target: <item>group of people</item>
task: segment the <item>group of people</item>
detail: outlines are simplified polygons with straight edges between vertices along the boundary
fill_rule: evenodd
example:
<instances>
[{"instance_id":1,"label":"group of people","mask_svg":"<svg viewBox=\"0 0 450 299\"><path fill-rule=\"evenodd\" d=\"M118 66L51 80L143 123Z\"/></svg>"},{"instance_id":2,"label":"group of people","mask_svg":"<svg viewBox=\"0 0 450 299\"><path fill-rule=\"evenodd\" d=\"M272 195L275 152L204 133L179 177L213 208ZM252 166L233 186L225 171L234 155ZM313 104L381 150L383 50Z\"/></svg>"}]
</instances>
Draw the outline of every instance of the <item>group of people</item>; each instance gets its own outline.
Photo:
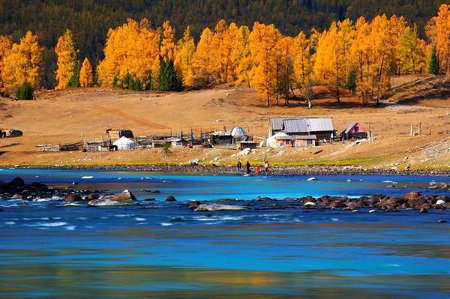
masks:
<instances>
[{"instance_id":1,"label":"group of people","mask_svg":"<svg viewBox=\"0 0 450 299\"><path fill-rule=\"evenodd\" d=\"M262 170L260 166L257 166L255 170L255 172L254 170L255 175L259 175L262 171L267 175L269 172L269 168L270 166L268 161L267 160L264 162L264 166ZM245 165L246 170L246 174L250 175L252 172L251 165L249 161L247 161ZM238 160L237 165L237 171L240 172L242 171L243 166L240 160Z\"/></svg>"}]
</instances>

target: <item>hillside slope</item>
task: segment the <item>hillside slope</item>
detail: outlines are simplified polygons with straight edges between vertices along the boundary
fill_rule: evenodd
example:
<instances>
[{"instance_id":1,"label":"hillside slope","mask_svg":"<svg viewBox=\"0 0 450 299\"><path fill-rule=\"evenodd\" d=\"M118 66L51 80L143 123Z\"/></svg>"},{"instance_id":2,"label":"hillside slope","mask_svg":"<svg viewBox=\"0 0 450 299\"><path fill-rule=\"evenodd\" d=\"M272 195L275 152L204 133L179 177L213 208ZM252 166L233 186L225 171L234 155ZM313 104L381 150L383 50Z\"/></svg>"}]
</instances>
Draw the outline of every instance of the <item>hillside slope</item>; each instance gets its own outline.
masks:
<instances>
[{"instance_id":1,"label":"hillside slope","mask_svg":"<svg viewBox=\"0 0 450 299\"><path fill-rule=\"evenodd\" d=\"M84 165L162 163L166 161L173 163L187 163L190 159L198 158L207 163L215 159L217 163L235 164L237 152L233 149L175 149L167 156L159 149L129 152L69 153L39 153L34 149L37 144L73 142L105 137L105 130L109 128L130 128L137 135L151 135L182 131L187 134L192 129L196 135L202 131L230 129L237 124L256 137L266 137L270 117L331 116L338 133L351 121L359 121L373 132L376 138L374 142L364 142L360 144L343 143L339 142L312 149L289 149L277 150L259 149L256 154L244 158L261 161L265 158L281 165L350 165L387 168L398 167L450 169L450 135L441 132L450 130L450 88L445 78L428 76L408 76L393 80L394 90L399 90L389 98L384 107L363 107L352 97L346 97L340 106L324 94L323 98L314 100L313 109L309 111L303 102L293 103L289 106L274 106L267 108L254 91L249 89L221 87L213 89L175 93L137 92L102 89L82 89L46 92L39 95L37 101L12 101L4 98L0 100L0 127L15 128L25 131L23 137L0 140L0 164L31 164L50 165L57 164ZM434 91L440 93L440 98L426 98L425 94L412 102L401 100L408 94L413 97L427 86L437 86ZM420 122L422 129L420 136L410 137L411 124L417 130Z\"/></svg>"}]
</instances>

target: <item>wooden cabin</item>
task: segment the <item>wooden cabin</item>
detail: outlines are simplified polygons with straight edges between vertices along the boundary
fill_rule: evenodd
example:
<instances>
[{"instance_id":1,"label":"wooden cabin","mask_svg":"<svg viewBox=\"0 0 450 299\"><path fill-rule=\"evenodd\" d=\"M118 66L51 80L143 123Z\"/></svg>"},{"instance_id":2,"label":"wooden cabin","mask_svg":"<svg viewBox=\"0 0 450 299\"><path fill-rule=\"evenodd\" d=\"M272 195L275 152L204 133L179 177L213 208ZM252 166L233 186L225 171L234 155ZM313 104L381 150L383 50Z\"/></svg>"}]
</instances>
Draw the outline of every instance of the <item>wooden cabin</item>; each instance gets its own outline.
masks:
<instances>
[{"instance_id":1,"label":"wooden cabin","mask_svg":"<svg viewBox=\"0 0 450 299\"><path fill-rule=\"evenodd\" d=\"M316 136L315 140L320 141L330 141L335 139L336 133L331 118L275 118L270 120L269 129L269 138L279 133L284 133L296 139L297 137L306 136Z\"/></svg>"},{"instance_id":2,"label":"wooden cabin","mask_svg":"<svg viewBox=\"0 0 450 299\"><path fill-rule=\"evenodd\" d=\"M342 140L353 140L364 139L368 138L368 133L366 130L360 123L356 122L351 122L345 129L341 134Z\"/></svg>"}]
</instances>

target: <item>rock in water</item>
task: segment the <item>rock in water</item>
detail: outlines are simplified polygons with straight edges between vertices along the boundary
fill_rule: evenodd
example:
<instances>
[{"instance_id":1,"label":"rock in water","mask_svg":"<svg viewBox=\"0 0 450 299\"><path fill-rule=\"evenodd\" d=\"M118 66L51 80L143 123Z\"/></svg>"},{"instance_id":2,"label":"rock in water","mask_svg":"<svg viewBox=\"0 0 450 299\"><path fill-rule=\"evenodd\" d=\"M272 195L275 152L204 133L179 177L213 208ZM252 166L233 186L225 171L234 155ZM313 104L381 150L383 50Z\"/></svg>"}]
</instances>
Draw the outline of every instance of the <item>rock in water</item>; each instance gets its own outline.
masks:
<instances>
[{"instance_id":1,"label":"rock in water","mask_svg":"<svg viewBox=\"0 0 450 299\"><path fill-rule=\"evenodd\" d=\"M220 204L214 203L210 203L212 204L201 204L194 210L197 211L205 211L209 212L216 211L236 211L243 210L246 208L242 206L230 205Z\"/></svg>"},{"instance_id":2,"label":"rock in water","mask_svg":"<svg viewBox=\"0 0 450 299\"><path fill-rule=\"evenodd\" d=\"M14 178L10 183L9 181L8 185L9 187L16 188L24 187L25 185L25 183L23 179L19 177Z\"/></svg>"},{"instance_id":3,"label":"rock in water","mask_svg":"<svg viewBox=\"0 0 450 299\"><path fill-rule=\"evenodd\" d=\"M99 199L93 200L88 202L88 205L93 206L120 206L127 205L131 202L124 202L112 200L108 198L101 198Z\"/></svg>"},{"instance_id":4,"label":"rock in water","mask_svg":"<svg viewBox=\"0 0 450 299\"><path fill-rule=\"evenodd\" d=\"M177 199L173 196L169 196L166 198L166 202L175 202L176 200Z\"/></svg>"},{"instance_id":5,"label":"rock in water","mask_svg":"<svg viewBox=\"0 0 450 299\"><path fill-rule=\"evenodd\" d=\"M201 202L199 201L191 201L188 203L188 207L191 209L197 209L201 204Z\"/></svg>"},{"instance_id":6,"label":"rock in water","mask_svg":"<svg viewBox=\"0 0 450 299\"><path fill-rule=\"evenodd\" d=\"M128 190L124 190L123 192L118 194L108 195L103 196L98 199L92 200L87 203L91 206L115 206L126 205L136 200L135 196L129 191Z\"/></svg>"},{"instance_id":7,"label":"rock in water","mask_svg":"<svg viewBox=\"0 0 450 299\"><path fill-rule=\"evenodd\" d=\"M408 193L403 196L404 199L407 200L416 199L420 197L422 195L418 192L413 191L413 192Z\"/></svg>"},{"instance_id":8,"label":"rock in water","mask_svg":"<svg viewBox=\"0 0 450 299\"><path fill-rule=\"evenodd\" d=\"M81 201L82 199L80 195L72 193L65 195L63 198L64 201L74 202L77 201Z\"/></svg>"}]
</instances>

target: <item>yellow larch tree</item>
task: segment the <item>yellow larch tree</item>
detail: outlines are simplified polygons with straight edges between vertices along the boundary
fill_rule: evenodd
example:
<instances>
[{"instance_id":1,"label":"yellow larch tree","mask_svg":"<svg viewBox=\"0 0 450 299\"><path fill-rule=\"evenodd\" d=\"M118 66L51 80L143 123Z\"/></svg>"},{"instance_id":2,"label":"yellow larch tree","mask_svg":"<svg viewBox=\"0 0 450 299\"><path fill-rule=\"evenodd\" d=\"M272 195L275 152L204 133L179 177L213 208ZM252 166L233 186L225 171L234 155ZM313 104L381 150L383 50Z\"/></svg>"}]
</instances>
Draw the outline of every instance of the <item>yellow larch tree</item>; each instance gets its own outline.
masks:
<instances>
[{"instance_id":1,"label":"yellow larch tree","mask_svg":"<svg viewBox=\"0 0 450 299\"><path fill-rule=\"evenodd\" d=\"M82 64L80 71L80 86L86 88L84 87L88 87L92 86L94 78L93 75L93 68L91 63L88 58L85 58Z\"/></svg>"},{"instance_id":2,"label":"yellow larch tree","mask_svg":"<svg viewBox=\"0 0 450 299\"><path fill-rule=\"evenodd\" d=\"M4 86L4 90L7 92L13 92L26 83L29 83L34 90L41 88L41 77L43 58L43 50L39 43L38 37L31 32L29 30L24 37L20 39L20 43L14 43L10 52L3 60L3 68L2 75Z\"/></svg>"},{"instance_id":3,"label":"yellow larch tree","mask_svg":"<svg viewBox=\"0 0 450 299\"><path fill-rule=\"evenodd\" d=\"M3 60L10 52L13 44L10 38L5 36L0 35L0 92L4 92L4 89L2 76L3 68Z\"/></svg>"},{"instance_id":4,"label":"yellow larch tree","mask_svg":"<svg viewBox=\"0 0 450 299\"><path fill-rule=\"evenodd\" d=\"M324 31L320 36L318 40L315 58L314 73L316 78L320 81L329 84L336 98L337 102L340 102L340 89L343 85L349 71L351 63L350 60L350 50L354 34L353 24L348 19L341 22L333 22L329 29Z\"/></svg>"},{"instance_id":5,"label":"yellow larch tree","mask_svg":"<svg viewBox=\"0 0 450 299\"><path fill-rule=\"evenodd\" d=\"M266 100L267 106L269 106L271 97L277 94L277 46L278 42L281 37L281 33L276 29L274 25L266 25L255 21L252 31L249 36L249 48L252 56L253 66L251 72L251 83L262 98Z\"/></svg>"},{"instance_id":6,"label":"yellow larch tree","mask_svg":"<svg viewBox=\"0 0 450 299\"><path fill-rule=\"evenodd\" d=\"M171 25L169 21L165 21L162 26L161 43L160 51L160 55L163 60L163 61L167 62L171 60L173 61L174 59L176 47L175 42L175 32Z\"/></svg>"},{"instance_id":7,"label":"yellow larch tree","mask_svg":"<svg viewBox=\"0 0 450 299\"><path fill-rule=\"evenodd\" d=\"M140 88L149 88L153 77L159 69L159 34L154 30L149 27L150 22L145 19L139 23L132 19L128 19L127 23L114 29L109 30L105 48L105 58L100 63L98 67L98 75L99 83L103 86L113 87L114 85L121 86L125 88L131 88L130 81L140 85Z\"/></svg>"},{"instance_id":8,"label":"yellow larch tree","mask_svg":"<svg viewBox=\"0 0 450 299\"><path fill-rule=\"evenodd\" d=\"M252 66L252 60L250 51L249 46L249 41L250 29L246 26L240 26L235 41L235 47L233 48L232 57L231 57L233 65L236 65L234 73L235 81L235 85L239 85L245 83L250 88L250 73Z\"/></svg>"},{"instance_id":9,"label":"yellow larch tree","mask_svg":"<svg viewBox=\"0 0 450 299\"><path fill-rule=\"evenodd\" d=\"M294 38L286 36L282 36L278 41L276 48L277 50L276 66L277 80L277 91L276 104L279 105L279 95L283 96L285 100L285 103L287 106L289 98L294 90L295 74L294 69L295 55Z\"/></svg>"},{"instance_id":10,"label":"yellow larch tree","mask_svg":"<svg viewBox=\"0 0 450 299\"><path fill-rule=\"evenodd\" d=\"M193 60L196 48L193 37L191 35L190 27L188 26L185 30L182 39L179 40L177 46L174 63L176 70L182 79L183 85L189 87L194 86L195 80L194 82L193 65Z\"/></svg>"},{"instance_id":11,"label":"yellow larch tree","mask_svg":"<svg viewBox=\"0 0 450 299\"><path fill-rule=\"evenodd\" d=\"M195 83L197 85L206 86L214 82L213 78L213 74L215 67L215 61L213 57L214 53L213 46L213 32L208 28L206 28L202 31L193 60L193 71Z\"/></svg>"},{"instance_id":12,"label":"yellow larch tree","mask_svg":"<svg viewBox=\"0 0 450 299\"><path fill-rule=\"evenodd\" d=\"M295 77L298 87L303 88L306 84L312 80L313 64L312 56L311 52L311 44L309 40L303 32L301 32L294 38L294 46L296 54L295 58L294 67Z\"/></svg>"},{"instance_id":13,"label":"yellow larch tree","mask_svg":"<svg viewBox=\"0 0 450 299\"><path fill-rule=\"evenodd\" d=\"M426 61L426 43L418 37L417 30L416 28L412 28L408 26L404 30L398 40L397 46L398 68L398 74L415 74L424 72Z\"/></svg>"},{"instance_id":14,"label":"yellow larch tree","mask_svg":"<svg viewBox=\"0 0 450 299\"><path fill-rule=\"evenodd\" d=\"M427 35L431 41L436 50L437 55L440 67L440 71L448 76L450 75L450 4L442 4L439 9L438 15L432 18L428 24L426 28Z\"/></svg>"},{"instance_id":15,"label":"yellow larch tree","mask_svg":"<svg viewBox=\"0 0 450 299\"><path fill-rule=\"evenodd\" d=\"M55 51L57 55L57 64L56 77L57 85L54 89L64 89L68 87L71 79L74 75L74 71L77 61L77 52L76 50L72 32L70 30L66 30L64 34L59 38L56 46Z\"/></svg>"}]
</instances>

